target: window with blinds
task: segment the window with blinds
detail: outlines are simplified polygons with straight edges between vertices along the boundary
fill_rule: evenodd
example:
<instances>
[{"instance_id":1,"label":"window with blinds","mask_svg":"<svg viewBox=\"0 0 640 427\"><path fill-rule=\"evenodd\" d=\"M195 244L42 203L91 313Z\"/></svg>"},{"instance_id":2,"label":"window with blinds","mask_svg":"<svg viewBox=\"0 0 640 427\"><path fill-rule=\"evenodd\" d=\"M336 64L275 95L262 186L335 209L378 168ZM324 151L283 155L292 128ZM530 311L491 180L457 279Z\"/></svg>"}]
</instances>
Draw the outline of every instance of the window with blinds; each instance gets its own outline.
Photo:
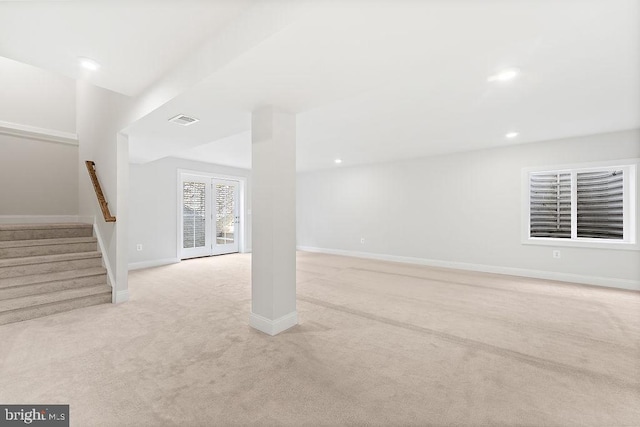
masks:
<instances>
[{"instance_id":1,"label":"window with blinds","mask_svg":"<svg viewBox=\"0 0 640 427\"><path fill-rule=\"evenodd\" d=\"M561 241L612 242L635 243L635 203L636 167L634 163L615 167L594 167L535 172L528 172L528 239L557 239Z\"/></svg>"},{"instance_id":2,"label":"window with blinds","mask_svg":"<svg viewBox=\"0 0 640 427\"><path fill-rule=\"evenodd\" d=\"M542 173L531 175L530 184L530 237L538 237L571 238L571 173Z\"/></svg>"},{"instance_id":3,"label":"window with blinds","mask_svg":"<svg viewBox=\"0 0 640 427\"><path fill-rule=\"evenodd\" d=\"M577 173L577 237L605 239L623 239L624 231L623 201L624 197L623 188L623 170L603 170L602 171Z\"/></svg>"}]
</instances>

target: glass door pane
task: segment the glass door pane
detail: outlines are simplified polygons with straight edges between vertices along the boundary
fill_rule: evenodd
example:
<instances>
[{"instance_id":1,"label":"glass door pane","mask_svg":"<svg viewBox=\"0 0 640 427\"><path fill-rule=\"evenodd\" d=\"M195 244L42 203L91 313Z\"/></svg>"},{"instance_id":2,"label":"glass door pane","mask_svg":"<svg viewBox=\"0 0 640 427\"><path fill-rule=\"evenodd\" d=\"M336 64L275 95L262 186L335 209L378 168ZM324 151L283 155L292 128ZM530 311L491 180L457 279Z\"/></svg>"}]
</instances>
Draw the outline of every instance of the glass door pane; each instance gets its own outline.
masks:
<instances>
[{"instance_id":1,"label":"glass door pane","mask_svg":"<svg viewBox=\"0 0 640 427\"><path fill-rule=\"evenodd\" d=\"M220 180L214 180L215 214L215 238L214 253L218 254L238 252L238 237L237 233L239 220L238 211L239 202L238 197L238 182L234 181Z\"/></svg>"},{"instance_id":2,"label":"glass door pane","mask_svg":"<svg viewBox=\"0 0 640 427\"><path fill-rule=\"evenodd\" d=\"M216 244L223 244L234 243L235 239L235 203L234 190L235 186L226 184L217 183L215 186L216 202Z\"/></svg>"},{"instance_id":3,"label":"glass door pane","mask_svg":"<svg viewBox=\"0 0 640 427\"><path fill-rule=\"evenodd\" d=\"M181 188L182 242L181 259L209 255L211 251L211 242L209 229L211 229L211 204L209 199L211 191L211 183L209 178L184 175L182 179Z\"/></svg>"},{"instance_id":4,"label":"glass door pane","mask_svg":"<svg viewBox=\"0 0 640 427\"><path fill-rule=\"evenodd\" d=\"M183 248L187 248L204 247L206 243L206 184L198 182L183 182Z\"/></svg>"}]
</instances>

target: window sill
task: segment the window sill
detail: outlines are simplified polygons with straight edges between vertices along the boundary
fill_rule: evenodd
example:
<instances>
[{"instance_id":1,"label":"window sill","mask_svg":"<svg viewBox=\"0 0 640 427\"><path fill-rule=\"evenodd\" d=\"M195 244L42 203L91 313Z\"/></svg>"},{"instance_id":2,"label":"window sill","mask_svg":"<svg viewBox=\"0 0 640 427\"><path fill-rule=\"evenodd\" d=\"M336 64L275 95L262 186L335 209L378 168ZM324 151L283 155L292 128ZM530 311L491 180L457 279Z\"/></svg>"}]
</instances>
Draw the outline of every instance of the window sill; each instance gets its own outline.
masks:
<instances>
[{"instance_id":1,"label":"window sill","mask_svg":"<svg viewBox=\"0 0 640 427\"><path fill-rule=\"evenodd\" d=\"M546 238L524 238L521 244L528 245L548 246L559 247L592 248L597 249L625 250L640 251L640 245L637 243L626 242L600 241L596 239L570 240L568 239Z\"/></svg>"}]
</instances>

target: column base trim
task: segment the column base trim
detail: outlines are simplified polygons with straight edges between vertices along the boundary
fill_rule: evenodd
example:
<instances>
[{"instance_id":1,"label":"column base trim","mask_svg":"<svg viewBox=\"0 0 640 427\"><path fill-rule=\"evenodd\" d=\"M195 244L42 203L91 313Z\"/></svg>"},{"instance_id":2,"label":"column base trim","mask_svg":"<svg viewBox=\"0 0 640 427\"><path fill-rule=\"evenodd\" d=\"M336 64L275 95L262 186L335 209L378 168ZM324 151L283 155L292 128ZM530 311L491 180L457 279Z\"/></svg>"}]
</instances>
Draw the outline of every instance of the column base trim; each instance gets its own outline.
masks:
<instances>
[{"instance_id":1,"label":"column base trim","mask_svg":"<svg viewBox=\"0 0 640 427\"><path fill-rule=\"evenodd\" d=\"M112 303L114 304L118 304L123 303L129 300L129 292L128 290L116 291L114 290L112 294Z\"/></svg>"},{"instance_id":2,"label":"column base trim","mask_svg":"<svg viewBox=\"0 0 640 427\"><path fill-rule=\"evenodd\" d=\"M250 326L258 330L271 336L276 335L298 324L297 310L293 312L274 320L268 319L255 313L251 312L249 320Z\"/></svg>"}]
</instances>

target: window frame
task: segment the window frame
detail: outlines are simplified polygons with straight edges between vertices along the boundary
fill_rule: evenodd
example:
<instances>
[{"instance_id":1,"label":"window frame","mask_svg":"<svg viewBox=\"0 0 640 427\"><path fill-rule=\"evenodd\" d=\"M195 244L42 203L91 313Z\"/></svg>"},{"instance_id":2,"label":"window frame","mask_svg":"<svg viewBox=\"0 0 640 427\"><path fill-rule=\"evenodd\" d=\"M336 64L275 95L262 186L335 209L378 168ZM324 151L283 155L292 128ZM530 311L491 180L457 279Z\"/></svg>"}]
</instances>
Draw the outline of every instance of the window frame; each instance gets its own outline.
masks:
<instances>
[{"instance_id":1,"label":"window frame","mask_svg":"<svg viewBox=\"0 0 640 427\"><path fill-rule=\"evenodd\" d=\"M637 233L638 229L638 221L637 214L640 210L638 203L639 199L637 194L640 187L637 171L640 164L640 158L620 160L540 167L522 168L522 193L521 243L528 245L554 246L630 250L640 250ZM622 240L616 239L584 238L577 237L577 182L576 178L578 173L604 170L619 169L623 170L623 223L624 235ZM530 176L537 173L571 173L571 238L537 237L530 237Z\"/></svg>"}]
</instances>

